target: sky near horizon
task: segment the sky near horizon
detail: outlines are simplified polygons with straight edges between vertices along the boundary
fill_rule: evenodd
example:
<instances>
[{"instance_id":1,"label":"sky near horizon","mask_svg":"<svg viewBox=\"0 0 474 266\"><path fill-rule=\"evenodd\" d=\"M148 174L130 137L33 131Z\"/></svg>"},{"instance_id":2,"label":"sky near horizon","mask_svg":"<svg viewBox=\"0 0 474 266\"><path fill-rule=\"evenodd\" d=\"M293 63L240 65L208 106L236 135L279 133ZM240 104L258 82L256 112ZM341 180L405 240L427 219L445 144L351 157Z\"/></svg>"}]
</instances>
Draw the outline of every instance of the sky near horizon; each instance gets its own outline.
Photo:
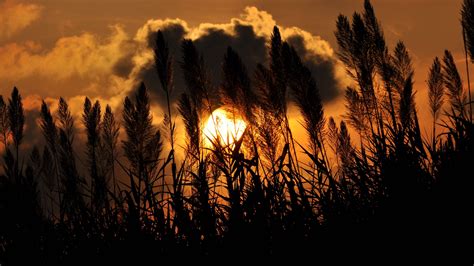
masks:
<instances>
[{"instance_id":1,"label":"sky near horizon","mask_svg":"<svg viewBox=\"0 0 474 266\"><path fill-rule=\"evenodd\" d=\"M169 40L171 50L176 53L175 59L179 61L179 40L185 37L194 39L211 71L218 71L225 47L231 45L237 50L250 70L257 63L265 61L266 44L274 24L281 28L283 38L293 44L315 75L326 103L328 112L337 116L343 112L341 92L350 82L336 56L337 46L334 34L336 17L340 14L351 16L354 11L362 11L363 0L276 0L270 1L202 0L198 1L168 0L152 1L145 0L0 0L0 94L7 98L13 86L17 86L25 99L25 110L30 111L38 110L42 98L52 103L62 95L69 101L74 112L79 114L85 95L111 105L118 110L125 96L129 95L141 80L152 90L157 90L157 79L152 68L152 58L150 43L157 29L162 29ZM461 0L372 0L376 14L382 24L389 47L393 48L398 40L403 40L411 53L415 70L415 86L421 117L425 116L426 90L425 82L429 67L435 56L442 57L445 48L452 51L462 75L465 76L460 21ZM159 104L154 108L159 118L160 114ZM156 102L161 103L160 96L155 94ZM177 82L175 86L182 87L182 83Z\"/></svg>"}]
</instances>

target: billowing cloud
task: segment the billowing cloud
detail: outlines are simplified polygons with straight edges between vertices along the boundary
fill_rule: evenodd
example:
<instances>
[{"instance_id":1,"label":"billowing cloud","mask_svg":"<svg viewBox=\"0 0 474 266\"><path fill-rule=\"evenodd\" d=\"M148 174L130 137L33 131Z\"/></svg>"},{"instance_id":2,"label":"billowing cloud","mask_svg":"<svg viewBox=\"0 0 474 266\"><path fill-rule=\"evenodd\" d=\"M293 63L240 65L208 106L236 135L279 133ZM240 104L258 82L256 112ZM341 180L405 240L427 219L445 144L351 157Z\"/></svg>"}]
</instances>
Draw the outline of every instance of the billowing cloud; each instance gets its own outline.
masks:
<instances>
[{"instance_id":1,"label":"billowing cloud","mask_svg":"<svg viewBox=\"0 0 474 266\"><path fill-rule=\"evenodd\" d=\"M261 11L254 7L247 7L239 18L232 18L229 23L217 24L203 23L195 27L189 27L185 21L177 19L155 20L150 20L138 30L134 40L139 48L130 58L119 62L115 68L121 70L120 74L128 74L128 78L136 81L130 83L143 82L153 91L159 91L159 82L153 64L153 55L151 50L158 29L162 30L177 61L181 59L180 43L183 38L188 38L194 40L196 47L202 54L211 73L215 73L212 78L216 86L220 80L220 69L224 53L229 45L239 53L251 74L257 63L267 63L268 44L273 28L277 23L269 13ZM334 52L329 43L320 37L296 27L280 27L282 37L293 45L313 72L319 86L323 100L328 101L334 99L348 83L343 67L336 58ZM180 71L175 71L176 90L175 97L184 87ZM160 101L163 97L156 96L156 100Z\"/></svg>"},{"instance_id":2,"label":"billowing cloud","mask_svg":"<svg viewBox=\"0 0 474 266\"><path fill-rule=\"evenodd\" d=\"M85 96L100 100L104 104L109 104L116 110L120 109L124 96L128 95L143 81L151 91L155 106L153 107L158 117L161 117L160 110L164 102L154 64L152 48L158 30L162 30L167 40L177 68L181 59L181 41L185 38L193 39L197 48L203 55L205 62L213 76L213 81L216 86L220 83L223 56L228 46L233 47L241 56L251 75L257 63L267 64L268 58L268 44L272 34L273 26L277 24L271 15L254 7L247 7L239 17L230 19L228 23L219 24L203 23L191 28L186 21L179 19L161 19L149 20L131 36L119 25L111 26L111 32L106 36L98 36L88 32L58 39L52 47L46 48L33 41L22 43L10 43L0 46L0 82L1 94L8 94L13 85L18 85L23 95L36 94L46 98L55 98L62 96L69 100L74 113L79 113ZM296 27L280 27L282 38L294 46L304 61L313 72L319 86L323 100L328 101L333 100L347 84L344 69L337 59L329 43L320 37ZM181 71L175 70L175 98L185 89Z\"/></svg>"},{"instance_id":3,"label":"billowing cloud","mask_svg":"<svg viewBox=\"0 0 474 266\"><path fill-rule=\"evenodd\" d=\"M7 0L0 3L0 40L8 38L19 31L20 31L27 27L33 22L38 19L41 13L42 7L38 5L34 4L19 3L13 0Z\"/></svg>"},{"instance_id":4,"label":"billowing cloud","mask_svg":"<svg viewBox=\"0 0 474 266\"><path fill-rule=\"evenodd\" d=\"M33 75L40 75L57 79L64 79L76 75L80 77L87 77L92 78L95 76L108 74L111 68L120 57L121 51L121 47L126 36L120 27L116 26L112 35L104 40L100 40L97 36L87 33L78 36L66 37L59 39L51 50L45 53L39 44L32 42L28 42L24 44L11 43L1 48L0 49L0 55L3 59L2 68L2 77L13 77L20 79Z\"/></svg>"},{"instance_id":5,"label":"billowing cloud","mask_svg":"<svg viewBox=\"0 0 474 266\"><path fill-rule=\"evenodd\" d=\"M81 35L61 38L57 41L52 49L43 49L39 44L30 41L22 44L12 43L0 47L0 79L15 81L27 80L33 78L37 79L52 80L56 82L65 82L70 86L66 91L64 87L54 88L34 88L34 92L46 96L64 96L69 97L86 92L91 93L93 97L98 94L103 95L109 95L117 93L113 90L115 83L123 83L119 76L113 75L113 68L129 50L128 44L133 45L124 31L118 26L113 26L111 35L104 38L100 38L90 33L85 33ZM107 90L101 90L97 88L97 82L103 85L107 84ZM82 85L82 92L75 89L78 84Z\"/></svg>"}]
</instances>

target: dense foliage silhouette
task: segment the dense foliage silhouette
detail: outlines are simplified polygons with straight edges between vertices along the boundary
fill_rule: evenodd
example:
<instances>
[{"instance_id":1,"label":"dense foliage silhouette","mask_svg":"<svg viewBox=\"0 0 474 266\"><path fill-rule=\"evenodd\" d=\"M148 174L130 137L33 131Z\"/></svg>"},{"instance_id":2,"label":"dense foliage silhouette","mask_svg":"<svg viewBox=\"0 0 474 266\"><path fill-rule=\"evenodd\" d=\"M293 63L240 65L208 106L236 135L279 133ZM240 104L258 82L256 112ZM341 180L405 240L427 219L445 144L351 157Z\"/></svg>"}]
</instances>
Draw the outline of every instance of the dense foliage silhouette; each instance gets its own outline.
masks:
<instances>
[{"instance_id":1,"label":"dense foliage silhouette","mask_svg":"<svg viewBox=\"0 0 474 266\"><path fill-rule=\"evenodd\" d=\"M153 125L147 88L142 83L133 95L124 99L120 120L107 105L103 115L101 102L85 98L81 122L75 120L65 99L59 99L57 111L52 112L47 103L42 102L39 123L44 139L44 147L33 147L30 154L21 154L25 121L21 95L16 87L7 102L0 96L0 129L3 148L3 174L0 179L0 262L9 265L34 261L41 264L73 264L93 259L109 262L126 258L161 260L155 255L201 254L213 255L260 254L288 256L297 252L361 252L366 255L387 252L417 253L420 248L443 250L472 229L472 193L473 125L470 92L464 86L452 55L448 50L441 59L435 58L428 74L427 85L433 123L427 134L422 134L416 107L411 57L403 42L398 42L393 50L389 49L371 3L366 0L363 13L354 13L351 19L341 14L337 19L335 35L339 46L338 54L354 84L345 91L347 113L339 124L325 116L317 84L293 47L283 40L276 26L269 44L269 65L258 64L254 73L249 73L238 54L230 46L223 57L221 85L214 86L203 58L191 40L182 40L182 57L175 63L162 33L158 32L154 51L157 74L167 103L163 127ZM210 139L211 145L206 145L202 136L203 126L213 110L222 106L244 118L248 126L242 138L228 145L216 139ZM465 0L462 9L462 23L467 50L472 59L474 34L474 1ZM293 100L303 117L301 124L308 137L304 140L294 138L289 122L288 105ZM179 113L184 122L186 141L184 160L176 160L176 125L173 119ZM186 88L174 109L171 96L173 92L173 70L183 72ZM83 123L86 139L83 151L75 150L76 123ZM85 152L87 160L79 161L78 152ZM80 171L80 164L84 164L86 171Z\"/></svg>"}]
</instances>

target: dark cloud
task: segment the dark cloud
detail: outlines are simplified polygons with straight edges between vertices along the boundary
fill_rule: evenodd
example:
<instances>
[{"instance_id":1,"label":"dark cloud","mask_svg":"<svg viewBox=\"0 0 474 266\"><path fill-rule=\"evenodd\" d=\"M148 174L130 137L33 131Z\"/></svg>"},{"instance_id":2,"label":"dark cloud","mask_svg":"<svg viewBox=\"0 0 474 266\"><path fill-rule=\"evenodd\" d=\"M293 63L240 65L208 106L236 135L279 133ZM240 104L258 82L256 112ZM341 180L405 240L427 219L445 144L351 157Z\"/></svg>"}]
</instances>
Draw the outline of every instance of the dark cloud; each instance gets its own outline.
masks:
<instances>
[{"instance_id":1,"label":"dark cloud","mask_svg":"<svg viewBox=\"0 0 474 266\"><path fill-rule=\"evenodd\" d=\"M128 77L131 72L133 69L134 65L132 60L132 56L127 56L117 61L117 62L113 67L112 71L114 75L124 78Z\"/></svg>"},{"instance_id":2,"label":"dark cloud","mask_svg":"<svg viewBox=\"0 0 474 266\"><path fill-rule=\"evenodd\" d=\"M231 24L221 25L209 25L199 30L198 36L193 40L198 50L203 56L211 76L214 85L218 86L221 81L221 69L223 57L227 47L231 46L241 57L251 77L257 63L267 64L269 34L266 36L262 35L257 26L250 23L244 23L239 20L232 20ZM309 42L323 42L328 46L324 40L318 39L309 39L306 32L301 33L287 28L287 41L294 46L306 65L310 68L318 84L323 101L331 101L337 97L342 87L337 72L338 62L333 55L324 50L315 51L314 47L308 49ZM153 27L148 25L145 40L145 50L151 51L154 46L157 28L162 31L168 43L169 48L174 58L174 90L172 96L173 102L185 90L185 86L179 64L182 58L181 49L181 40L191 37L194 29L189 29L183 21L175 21L171 23L160 22L158 26ZM155 69L153 60L149 60L141 65L135 76L135 85L143 81L152 94L152 99L162 106L166 104ZM121 67L126 62L119 61Z\"/></svg>"},{"instance_id":3,"label":"dark cloud","mask_svg":"<svg viewBox=\"0 0 474 266\"><path fill-rule=\"evenodd\" d=\"M303 59L306 66L311 70L316 81L319 89L321 98L325 101L330 101L336 98L340 94L341 88L336 75L335 68L337 61L335 58L315 54L308 50L306 46L305 41L302 36L294 35L287 39L287 42L293 46L297 52Z\"/></svg>"},{"instance_id":4,"label":"dark cloud","mask_svg":"<svg viewBox=\"0 0 474 266\"><path fill-rule=\"evenodd\" d=\"M194 40L194 44L203 57L210 73L214 86L218 86L221 81L221 68L223 57L227 47L231 46L237 51L246 65L251 75L257 63L263 63L267 55L265 38L257 36L251 26L243 25L236 25L235 30L235 34L231 34L222 29L216 28L207 29L198 39ZM168 43L168 45L174 59L174 90L172 94L172 100L176 100L181 93L185 91L185 85L183 76L179 66L182 59L181 42L186 36L184 28L177 25L172 26L161 29ZM143 81L152 94L152 98L162 106L166 104L164 95L163 95L155 67L153 62L149 62L148 64L144 65L137 77L137 82ZM156 31L148 35L147 42L148 49L152 49L154 45L154 41L156 37Z\"/></svg>"},{"instance_id":5,"label":"dark cloud","mask_svg":"<svg viewBox=\"0 0 474 266\"><path fill-rule=\"evenodd\" d=\"M160 29L165 37L171 54L174 60L174 89L171 95L171 100L174 101L184 90L184 82L181 74L179 70L179 61L181 57L180 45L185 36L186 32L184 25L176 24L171 24L166 27ZM153 101L158 103L161 107L167 103L161 87L153 60L150 60L140 68L135 77L135 87L137 87L139 82L144 82L150 93ZM155 45L156 35L157 31L149 31L149 33L146 37L146 49L151 51ZM129 93L133 94L135 90L133 90Z\"/></svg>"},{"instance_id":6,"label":"dark cloud","mask_svg":"<svg viewBox=\"0 0 474 266\"><path fill-rule=\"evenodd\" d=\"M215 84L220 83L222 61L227 48L230 46L240 55L250 74L253 72L257 63L264 63L267 54L266 47L266 42L265 38L256 35L252 27L247 25L240 25L238 24L234 26L235 34L231 35L222 30L209 30L209 32L195 41L195 44L198 50L202 53L208 67L212 73L216 73L212 77Z\"/></svg>"}]
</instances>

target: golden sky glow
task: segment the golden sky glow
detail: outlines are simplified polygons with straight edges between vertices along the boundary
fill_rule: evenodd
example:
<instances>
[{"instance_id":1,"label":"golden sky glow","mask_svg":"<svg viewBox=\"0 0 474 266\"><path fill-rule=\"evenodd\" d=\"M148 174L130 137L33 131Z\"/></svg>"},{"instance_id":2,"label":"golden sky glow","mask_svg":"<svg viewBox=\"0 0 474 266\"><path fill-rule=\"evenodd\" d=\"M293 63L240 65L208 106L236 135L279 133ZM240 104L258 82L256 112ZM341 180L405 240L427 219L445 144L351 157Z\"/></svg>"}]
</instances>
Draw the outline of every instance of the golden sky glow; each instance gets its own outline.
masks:
<instances>
[{"instance_id":1,"label":"golden sky glow","mask_svg":"<svg viewBox=\"0 0 474 266\"><path fill-rule=\"evenodd\" d=\"M221 77L219 70L226 45L234 46L251 72L256 63L266 60L265 43L268 39L275 24L280 27L283 38L291 41L298 49L306 63L318 74L316 80L325 98L326 114L338 117L344 113L342 91L350 82L336 56L335 21L339 14L351 15L355 11L360 11L363 1L347 0L281 0L271 1L203 0L199 1L167 0L153 1L113 0L0 0L0 94L7 96L13 87L17 85L25 100L25 110L37 111L42 98L53 104L60 95L67 99L74 114L79 118L85 95L119 110L124 98L143 80L153 93L159 91L158 82L151 67L153 58L149 42L156 30L161 29L169 32L172 53L179 50L179 38L191 38L195 40L214 76ZM463 60L461 30L459 23L461 0L372 0L376 13L382 24L389 47L393 47L398 40L403 40L411 52L415 71L415 85L418 109L422 121L428 120L425 79L433 57L442 55L444 49L452 50L459 68L463 70ZM163 97L155 93L152 106L156 124L164 117L161 107ZM183 90L183 84L177 81L175 97ZM175 71L177 80L181 79L181 71ZM176 54L176 60L180 60L180 55Z\"/></svg>"},{"instance_id":2,"label":"golden sky glow","mask_svg":"<svg viewBox=\"0 0 474 266\"><path fill-rule=\"evenodd\" d=\"M122 46L133 45L133 39L137 38L137 30L144 27L150 19L179 18L187 23L189 27L196 27L202 23L223 24L242 15L246 6L255 6L258 10L267 12L277 24L288 27L298 27L328 42L331 47L335 48L334 30L336 17L340 12L349 15L355 10L360 10L362 1L346 0L328 1L324 0L266 1L219 1L213 0L191 1L138 1L126 0L112 1L68 0L64 1L50 0L1 0L0 5L0 79L0 93L6 95L15 84L25 93L56 97L60 95L68 97L87 94L93 94L107 98L123 89L116 84L123 82L112 75L114 64L124 52L134 48ZM426 78L426 71L433 57L439 55L448 48L462 59L462 46L459 22L459 14L460 0L373 0L378 16L383 24L386 36L391 45L400 39L404 40L414 55L417 85L422 86ZM107 85L112 91L98 88L103 85ZM19 65L12 67L14 63Z\"/></svg>"}]
</instances>

